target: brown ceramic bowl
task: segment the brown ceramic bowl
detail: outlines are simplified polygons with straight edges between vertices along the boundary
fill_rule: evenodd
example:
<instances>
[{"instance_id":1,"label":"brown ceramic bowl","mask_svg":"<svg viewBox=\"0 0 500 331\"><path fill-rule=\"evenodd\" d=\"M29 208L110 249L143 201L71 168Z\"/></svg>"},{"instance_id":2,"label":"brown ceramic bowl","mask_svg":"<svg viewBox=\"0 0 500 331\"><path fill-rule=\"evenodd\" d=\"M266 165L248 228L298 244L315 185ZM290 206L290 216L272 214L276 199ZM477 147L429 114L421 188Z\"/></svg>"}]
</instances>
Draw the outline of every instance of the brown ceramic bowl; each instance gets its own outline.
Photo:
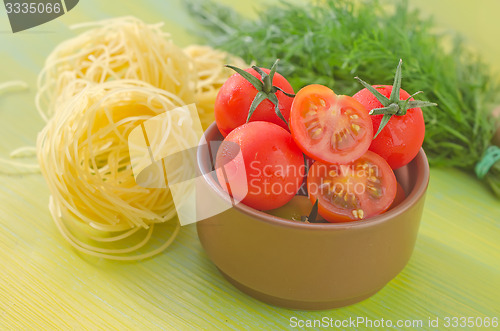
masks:
<instances>
[{"instance_id":1,"label":"brown ceramic bowl","mask_svg":"<svg viewBox=\"0 0 500 331\"><path fill-rule=\"evenodd\" d=\"M294 309L317 310L346 306L368 298L381 289L401 271L410 259L415 243L424 204L424 200L429 178L429 167L425 152L421 149L415 159L408 165L395 171L397 179L407 194L407 198L394 208L383 214L366 220L346 223L317 223L313 224L293 221L270 215L241 204L236 204L224 212L197 223L198 236L209 257L229 282L242 291L253 297L270 304ZM211 193L200 198L205 202L223 200L228 203L228 197L211 174L212 168L208 151L200 145L197 156L199 170L203 176L203 182ZM213 123L205 133L207 142L223 139Z\"/></svg>"}]
</instances>

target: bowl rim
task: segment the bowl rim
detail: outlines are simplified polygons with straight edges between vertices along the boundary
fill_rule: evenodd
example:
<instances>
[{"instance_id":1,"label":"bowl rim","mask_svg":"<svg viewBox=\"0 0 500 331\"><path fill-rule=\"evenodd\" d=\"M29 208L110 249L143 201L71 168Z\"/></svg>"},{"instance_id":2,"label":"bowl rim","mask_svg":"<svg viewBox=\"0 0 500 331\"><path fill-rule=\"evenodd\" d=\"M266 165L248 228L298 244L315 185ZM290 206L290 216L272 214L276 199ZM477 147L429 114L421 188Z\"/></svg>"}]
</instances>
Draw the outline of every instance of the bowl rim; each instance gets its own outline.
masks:
<instances>
[{"instance_id":1,"label":"bowl rim","mask_svg":"<svg viewBox=\"0 0 500 331\"><path fill-rule=\"evenodd\" d=\"M311 230L342 230L354 228L363 228L375 226L381 223L384 223L402 214L417 203L425 193L428 186L430 174L429 164L423 148L420 148L419 152L410 163L417 162L416 166L423 171L417 172L416 184L408 196L398 205L394 208L381 214L362 221L343 222L333 223L308 223L295 221L266 213L245 205L242 203L232 204L234 208L258 221L269 223L278 226L293 228L299 228ZM201 157L203 153L202 147L208 141L207 137L215 136L219 132L215 122L208 127L200 141L197 150L197 167L205 181L218 196L231 204L231 199L227 194L210 174L211 170L207 170L202 164Z\"/></svg>"}]
</instances>

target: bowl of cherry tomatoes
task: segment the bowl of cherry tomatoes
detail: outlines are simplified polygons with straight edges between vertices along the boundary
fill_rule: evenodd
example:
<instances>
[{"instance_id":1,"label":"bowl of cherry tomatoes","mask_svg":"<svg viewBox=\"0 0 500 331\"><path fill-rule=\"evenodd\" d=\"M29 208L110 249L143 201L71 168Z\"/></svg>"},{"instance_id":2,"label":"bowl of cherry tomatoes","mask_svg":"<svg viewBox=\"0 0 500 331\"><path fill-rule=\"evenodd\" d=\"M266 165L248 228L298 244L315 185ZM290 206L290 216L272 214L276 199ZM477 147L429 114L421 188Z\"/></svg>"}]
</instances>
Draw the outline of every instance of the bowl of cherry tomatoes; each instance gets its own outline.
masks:
<instances>
[{"instance_id":1,"label":"bowl of cherry tomatoes","mask_svg":"<svg viewBox=\"0 0 500 331\"><path fill-rule=\"evenodd\" d=\"M424 206L425 195L429 179L429 166L422 147L423 132L412 132L422 113L420 107L426 104L402 93L391 93L391 87L367 86L371 94L360 91L361 98L338 95L327 87L319 85L308 85L294 95L291 87L275 70L274 66L269 70L254 67L232 76L219 92L215 108L216 122L207 129L198 149L197 159L203 194L198 197L197 212L209 216L197 224L198 236L208 256L227 280L244 293L269 304L295 309L315 310L341 307L361 301L375 294L397 275L407 264L413 251ZM400 140L411 137L402 147L395 145L398 140L390 134L398 131L398 124L402 127ZM205 209L223 206L215 213L207 213ZM375 144L374 136L381 138L381 144Z\"/></svg>"}]
</instances>

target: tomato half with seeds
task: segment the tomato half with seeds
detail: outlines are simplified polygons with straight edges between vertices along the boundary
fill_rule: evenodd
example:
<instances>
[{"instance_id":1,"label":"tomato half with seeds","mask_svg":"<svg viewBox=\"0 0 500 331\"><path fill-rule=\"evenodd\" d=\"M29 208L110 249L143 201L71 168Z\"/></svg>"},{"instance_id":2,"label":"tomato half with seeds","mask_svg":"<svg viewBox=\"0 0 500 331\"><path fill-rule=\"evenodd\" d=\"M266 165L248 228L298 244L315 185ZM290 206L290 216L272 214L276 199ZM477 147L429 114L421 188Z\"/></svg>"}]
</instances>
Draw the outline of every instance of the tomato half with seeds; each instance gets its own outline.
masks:
<instances>
[{"instance_id":1,"label":"tomato half with seeds","mask_svg":"<svg viewBox=\"0 0 500 331\"><path fill-rule=\"evenodd\" d=\"M371 119L363 105L349 96L337 95L326 86L314 84L302 88L295 96L290 113L290 127L293 138L299 147L310 157L323 162L339 164L351 162L363 155L368 149L373 138L373 131Z\"/></svg>"},{"instance_id":2,"label":"tomato half with seeds","mask_svg":"<svg viewBox=\"0 0 500 331\"><path fill-rule=\"evenodd\" d=\"M374 152L369 151L353 162L341 165L324 163L318 161L313 164L308 173L307 182L309 197L314 204L318 198L318 213L329 222L346 222L366 219L382 213L388 209L395 199L397 188L397 181L391 168L385 160Z\"/></svg>"}]
</instances>

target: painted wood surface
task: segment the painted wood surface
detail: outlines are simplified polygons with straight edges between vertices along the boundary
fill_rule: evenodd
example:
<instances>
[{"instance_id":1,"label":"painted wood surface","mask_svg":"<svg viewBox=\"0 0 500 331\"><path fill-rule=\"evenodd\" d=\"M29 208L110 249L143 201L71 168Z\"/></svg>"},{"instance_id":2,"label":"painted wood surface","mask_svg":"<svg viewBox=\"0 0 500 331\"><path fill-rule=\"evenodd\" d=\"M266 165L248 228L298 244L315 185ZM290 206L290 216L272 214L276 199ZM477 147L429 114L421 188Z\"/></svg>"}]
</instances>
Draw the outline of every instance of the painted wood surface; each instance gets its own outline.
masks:
<instances>
[{"instance_id":1,"label":"painted wood surface","mask_svg":"<svg viewBox=\"0 0 500 331\"><path fill-rule=\"evenodd\" d=\"M344 308L318 312L293 311L266 305L241 293L225 281L201 248L194 226L183 227L176 241L166 252L149 260L131 263L119 263L91 258L76 253L60 235L51 219L47 206L49 193L43 178L37 174L0 174L0 329L131 329L144 330L167 329L289 329L292 316L302 320L328 318L342 320L363 317L373 320L422 320L425 330L429 319L439 318L442 327L445 317L500 317L500 202L471 175L451 169L433 169L419 235L413 256L406 268L380 292L366 301ZM34 107L35 81L46 57L57 44L72 35L66 25L84 21L133 14L149 22L166 21L165 30L171 31L175 41L183 46L195 40L189 33L192 26L179 1L110 1L82 0L76 8L61 18L34 29L14 35L10 32L5 12L0 8L0 82L20 79L29 83L29 90L0 94L0 156L6 157L13 148L34 144L37 132L44 126ZM443 14L442 5L451 1L438 1L435 7L437 17L452 17L440 20L445 28L460 28L461 12ZM467 30L468 36L485 52L499 50L484 40L484 32ZM496 15L486 7L478 11L487 18ZM241 10L250 10L254 6L246 3L237 4ZM493 24L489 32L493 37L499 27ZM492 5L491 1L478 1L485 6ZM432 2L426 1L431 6L427 11L432 12Z\"/></svg>"}]
</instances>

